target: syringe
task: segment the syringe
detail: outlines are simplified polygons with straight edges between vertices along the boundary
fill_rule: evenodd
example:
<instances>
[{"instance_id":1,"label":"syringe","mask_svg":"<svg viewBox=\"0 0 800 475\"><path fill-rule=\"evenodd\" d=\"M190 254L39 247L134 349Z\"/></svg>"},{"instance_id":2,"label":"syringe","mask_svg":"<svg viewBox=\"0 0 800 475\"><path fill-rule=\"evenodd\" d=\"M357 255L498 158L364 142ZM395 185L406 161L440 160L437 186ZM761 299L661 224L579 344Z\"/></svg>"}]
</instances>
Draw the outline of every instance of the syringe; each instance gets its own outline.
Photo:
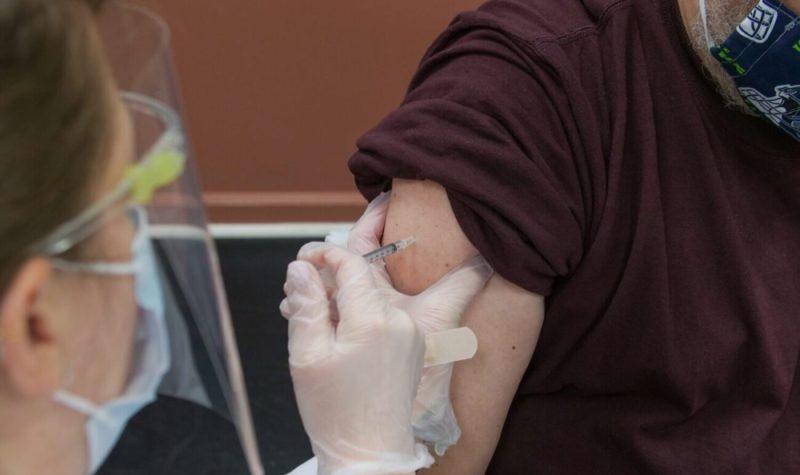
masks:
<instances>
[{"instance_id":1,"label":"syringe","mask_svg":"<svg viewBox=\"0 0 800 475\"><path fill-rule=\"evenodd\" d=\"M415 243L416 239L412 236L381 247L362 256L370 263L383 259L410 246Z\"/></svg>"}]
</instances>

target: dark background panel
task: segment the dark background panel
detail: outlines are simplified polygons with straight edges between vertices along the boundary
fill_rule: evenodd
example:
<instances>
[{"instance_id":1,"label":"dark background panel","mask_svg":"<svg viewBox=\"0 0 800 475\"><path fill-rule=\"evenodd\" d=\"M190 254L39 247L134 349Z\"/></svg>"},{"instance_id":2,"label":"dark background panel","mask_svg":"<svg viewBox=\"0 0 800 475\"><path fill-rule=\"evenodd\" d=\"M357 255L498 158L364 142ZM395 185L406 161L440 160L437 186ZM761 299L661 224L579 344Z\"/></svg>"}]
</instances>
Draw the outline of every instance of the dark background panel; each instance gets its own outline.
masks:
<instances>
[{"instance_id":1,"label":"dark background panel","mask_svg":"<svg viewBox=\"0 0 800 475\"><path fill-rule=\"evenodd\" d=\"M302 245L311 239L290 239L222 240L217 242L222 272L225 283L250 400L251 409L266 475L283 475L313 456L297 410L288 367L287 323L277 310L282 299L286 268ZM213 474L246 475L247 469L234 426L226 419L206 408L181 400L160 396L156 402L147 406L133 417L116 447L97 475L209 475Z\"/></svg>"},{"instance_id":2,"label":"dark background panel","mask_svg":"<svg viewBox=\"0 0 800 475\"><path fill-rule=\"evenodd\" d=\"M284 474L312 456L308 440L303 430L295 402L288 368L287 323L277 310L283 297L286 267L295 257L300 247L311 239L257 239L253 240L218 240L217 246L250 398L252 412L266 474Z\"/></svg>"}]
</instances>

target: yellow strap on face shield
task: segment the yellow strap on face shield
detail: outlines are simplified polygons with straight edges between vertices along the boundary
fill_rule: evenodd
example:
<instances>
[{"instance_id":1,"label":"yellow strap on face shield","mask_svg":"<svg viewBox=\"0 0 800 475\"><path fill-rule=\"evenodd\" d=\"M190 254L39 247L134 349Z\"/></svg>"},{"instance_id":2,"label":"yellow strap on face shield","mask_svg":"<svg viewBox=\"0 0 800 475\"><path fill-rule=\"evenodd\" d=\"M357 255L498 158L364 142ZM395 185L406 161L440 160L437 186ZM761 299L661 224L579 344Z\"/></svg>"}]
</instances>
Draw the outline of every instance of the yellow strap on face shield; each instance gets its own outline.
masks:
<instances>
[{"instance_id":1,"label":"yellow strap on face shield","mask_svg":"<svg viewBox=\"0 0 800 475\"><path fill-rule=\"evenodd\" d=\"M124 175L130 182L131 202L140 205L146 205L150 203L156 190L173 182L182 174L185 168L185 156L177 150L167 150L154 153L141 163L130 166Z\"/></svg>"}]
</instances>

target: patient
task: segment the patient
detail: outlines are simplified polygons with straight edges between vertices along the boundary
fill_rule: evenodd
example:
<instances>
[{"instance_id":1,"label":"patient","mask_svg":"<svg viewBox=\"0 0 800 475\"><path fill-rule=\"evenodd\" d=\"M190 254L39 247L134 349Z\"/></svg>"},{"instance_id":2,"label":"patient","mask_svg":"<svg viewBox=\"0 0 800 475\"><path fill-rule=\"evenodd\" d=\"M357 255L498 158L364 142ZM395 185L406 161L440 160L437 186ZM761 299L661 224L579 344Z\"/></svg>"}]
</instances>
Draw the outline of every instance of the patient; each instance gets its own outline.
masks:
<instances>
[{"instance_id":1,"label":"patient","mask_svg":"<svg viewBox=\"0 0 800 475\"><path fill-rule=\"evenodd\" d=\"M393 191L383 242L416 235L418 244L387 260L394 284L407 294L419 292L466 259L480 252L497 272L462 320L479 335L479 352L473 360L456 364L450 391L463 436L426 474L605 473L800 473L800 339L800 291L799 218L800 148L795 140L749 110L723 68L709 53L695 0L495 0L457 18L427 52L401 106L360 140L349 165L360 190L369 200L390 187ZM746 17L752 24L776 17L772 0L748 17L757 0L707 0L709 35L720 45ZM768 23L741 30L767 36ZM783 4L800 12L800 0L786 0Z\"/></svg>"},{"instance_id":2,"label":"patient","mask_svg":"<svg viewBox=\"0 0 800 475\"><path fill-rule=\"evenodd\" d=\"M456 364L451 390L452 399L462 433L461 439L441 457L428 473L457 474L484 473L498 440L505 418L521 377L530 360L538 338L544 315L544 299L538 294L525 290L495 274L482 294L475 300L462 320L462 324L471 328L479 337L479 353L471 360ZM461 230L453 214L443 187L431 181L415 181L396 179L393 184L392 198L384 238L387 243L411 235L417 238L418 244L387 259L387 265L397 288L406 293L415 294L427 288L457 265L478 253Z\"/></svg>"}]
</instances>

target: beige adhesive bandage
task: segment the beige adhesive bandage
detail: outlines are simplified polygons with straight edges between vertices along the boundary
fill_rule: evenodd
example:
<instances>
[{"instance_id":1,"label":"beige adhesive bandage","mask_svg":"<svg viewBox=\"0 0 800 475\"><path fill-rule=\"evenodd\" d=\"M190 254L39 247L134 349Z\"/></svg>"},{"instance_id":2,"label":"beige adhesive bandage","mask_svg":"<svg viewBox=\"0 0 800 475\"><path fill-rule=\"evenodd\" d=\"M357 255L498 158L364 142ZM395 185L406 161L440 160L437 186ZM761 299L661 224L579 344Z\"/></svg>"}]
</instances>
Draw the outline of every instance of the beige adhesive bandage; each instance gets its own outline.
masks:
<instances>
[{"instance_id":1,"label":"beige adhesive bandage","mask_svg":"<svg viewBox=\"0 0 800 475\"><path fill-rule=\"evenodd\" d=\"M470 359L476 354L478 345L477 338L473 331L466 327L462 327L454 329L430 334L426 335L426 350L424 362L424 367L428 367L451 363Z\"/></svg>"}]
</instances>

